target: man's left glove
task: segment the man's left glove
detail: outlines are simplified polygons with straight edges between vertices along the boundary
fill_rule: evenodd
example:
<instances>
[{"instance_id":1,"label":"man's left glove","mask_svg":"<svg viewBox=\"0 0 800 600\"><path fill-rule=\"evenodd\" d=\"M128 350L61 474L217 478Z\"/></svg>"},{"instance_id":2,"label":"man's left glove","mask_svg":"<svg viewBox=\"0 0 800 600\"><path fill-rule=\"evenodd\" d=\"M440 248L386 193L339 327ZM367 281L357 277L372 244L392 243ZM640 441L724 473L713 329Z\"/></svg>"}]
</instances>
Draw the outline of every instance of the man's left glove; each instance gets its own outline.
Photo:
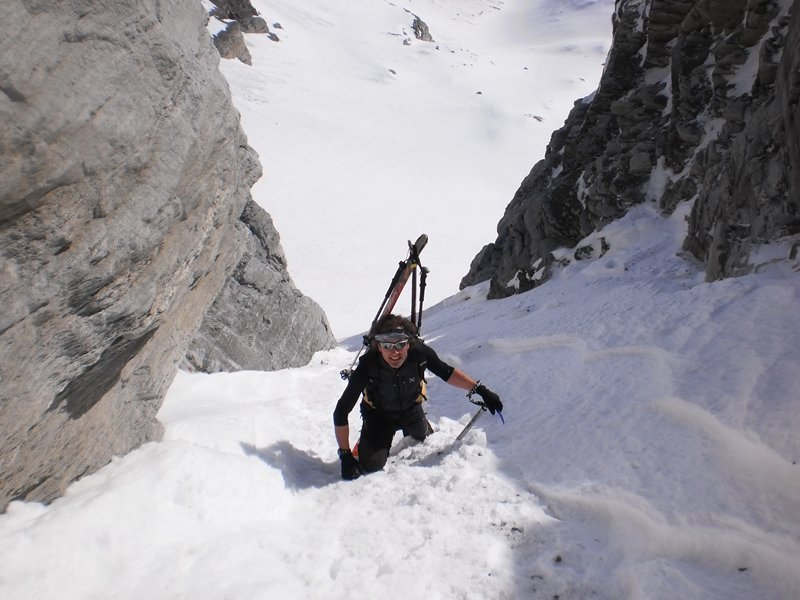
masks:
<instances>
[{"instance_id":1,"label":"man's left glove","mask_svg":"<svg viewBox=\"0 0 800 600\"><path fill-rule=\"evenodd\" d=\"M342 479L347 480L353 480L358 478L361 474L361 473L358 461L352 454L351 450L338 449L338 453L341 464L341 471Z\"/></svg>"},{"instance_id":2,"label":"man's left glove","mask_svg":"<svg viewBox=\"0 0 800 600\"><path fill-rule=\"evenodd\" d=\"M498 395L481 384L475 388L475 393L479 395L490 412L492 414L503 409L503 405Z\"/></svg>"}]
</instances>

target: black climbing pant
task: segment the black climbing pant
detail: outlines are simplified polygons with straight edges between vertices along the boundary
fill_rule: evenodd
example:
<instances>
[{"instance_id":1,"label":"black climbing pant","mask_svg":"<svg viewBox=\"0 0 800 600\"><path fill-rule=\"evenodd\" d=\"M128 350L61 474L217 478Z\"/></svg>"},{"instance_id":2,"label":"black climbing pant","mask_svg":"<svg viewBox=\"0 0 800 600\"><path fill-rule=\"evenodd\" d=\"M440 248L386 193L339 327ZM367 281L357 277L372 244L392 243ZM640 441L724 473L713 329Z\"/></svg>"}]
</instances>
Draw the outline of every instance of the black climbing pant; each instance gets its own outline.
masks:
<instances>
[{"instance_id":1,"label":"black climbing pant","mask_svg":"<svg viewBox=\"0 0 800 600\"><path fill-rule=\"evenodd\" d=\"M358 454L359 462L363 470L367 472L374 472L382 469L387 461L392 441L396 432L401 430L404 436L410 436L420 441L424 440L432 430L421 405L417 404L406 410L389 412L381 411L372 408L362 402L361 406L362 420L362 427L358 447Z\"/></svg>"}]
</instances>

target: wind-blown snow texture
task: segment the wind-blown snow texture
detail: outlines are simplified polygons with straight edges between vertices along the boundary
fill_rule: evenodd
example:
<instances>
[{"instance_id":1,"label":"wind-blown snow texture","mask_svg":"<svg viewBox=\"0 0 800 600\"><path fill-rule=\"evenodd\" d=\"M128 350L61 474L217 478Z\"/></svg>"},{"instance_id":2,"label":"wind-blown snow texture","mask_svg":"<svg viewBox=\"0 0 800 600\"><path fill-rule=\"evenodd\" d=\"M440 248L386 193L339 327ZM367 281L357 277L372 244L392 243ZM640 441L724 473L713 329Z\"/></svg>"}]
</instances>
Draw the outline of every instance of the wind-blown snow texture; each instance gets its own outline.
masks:
<instances>
[{"instance_id":1,"label":"wind-blown snow texture","mask_svg":"<svg viewBox=\"0 0 800 600\"><path fill-rule=\"evenodd\" d=\"M667 220L645 205L586 240L586 245L604 236L612 248L602 258L570 263L543 287L503 300L487 301L484 284L450 296L425 313L424 336L443 358L481 379L504 398L506 425L486 414L462 443L453 442L474 409L461 392L431 377L428 413L436 432L421 445L397 439L386 471L351 482L340 482L330 415L344 384L337 372L350 364L359 343L357 335L301 368L269 373L179 374L159 415L166 428L165 441L148 444L73 485L65 497L48 506L15 502L0 519L0 597L15 599L328 599L332 598L545 599L794 599L800 586L800 453L796 341L800 335L800 276L778 261L754 275L705 284L701 267L680 252L689 206L683 205ZM326 294L317 298L326 309L343 315L352 299L344 281L331 276ZM396 264L397 243L373 246L388 278ZM432 270L454 269L458 263L429 259ZM354 438L359 424L354 412L350 421ZM294 178L313 178L296 166ZM435 20L426 19L436 39Z\"/></svg>"}]
</instances>

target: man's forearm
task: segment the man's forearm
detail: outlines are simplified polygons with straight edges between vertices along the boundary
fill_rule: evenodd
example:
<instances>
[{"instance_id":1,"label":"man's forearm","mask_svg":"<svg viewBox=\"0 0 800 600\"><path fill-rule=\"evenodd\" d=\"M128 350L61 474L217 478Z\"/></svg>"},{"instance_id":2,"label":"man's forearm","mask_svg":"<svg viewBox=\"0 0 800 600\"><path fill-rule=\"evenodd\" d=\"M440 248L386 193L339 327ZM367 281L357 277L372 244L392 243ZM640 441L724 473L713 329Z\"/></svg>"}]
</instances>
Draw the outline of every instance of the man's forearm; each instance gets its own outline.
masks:
<instances>
[{"instance_id":1,"label":"man's forearm","mask_svg":"<svg viewBox=\"0 0 800 600\"><path fill-rule=\"evenodd\" d=\"M477 382L477 381L456 367L447 382L447 383L461 389L468 390L473 389Z\"/></svg>"},{"instance_id":2,"label":"man's forearm","mask_svg":"<svg viewBox=\"0 0 800 600\"><path fill-rule=\"evenodd\" d=\"M335 426L335 435L338 446L340 449L349 450L350 448L349 433L349 425L344 425L342 426Z\"/></svg>"}]
</instances>

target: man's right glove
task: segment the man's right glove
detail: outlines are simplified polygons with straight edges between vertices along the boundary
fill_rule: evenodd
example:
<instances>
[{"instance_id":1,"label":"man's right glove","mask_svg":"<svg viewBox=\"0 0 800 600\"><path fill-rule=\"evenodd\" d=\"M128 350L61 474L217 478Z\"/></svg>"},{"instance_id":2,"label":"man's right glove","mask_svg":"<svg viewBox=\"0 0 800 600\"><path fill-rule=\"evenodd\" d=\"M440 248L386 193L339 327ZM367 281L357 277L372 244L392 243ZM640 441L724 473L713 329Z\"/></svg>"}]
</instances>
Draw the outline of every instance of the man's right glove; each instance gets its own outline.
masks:
<instances>
[{"instance_id":1,"label":"man's right glove","mask_svg":"<svg viewBox=\"0 0 800 600\"><path fill-rule=\"evenodd\" d=\"M351 450L338 449L338 453L341 464L341 471L342 479L347 480L353 480L358 478L361 474L361 473L358 461L352 454Z\"/></svg>"},{"instance_id":2,"label":"man's right glove","mask_svg":"<svg viewBox=\"0 0 800 600\"><path fill-rule=\"evenodd\" d=\"M502 411L503 405L498 395L487 388L484 385L480 384L475 388L475 393L479 395L492 415L497 411Z\"/></svg>"}]
</instances>

